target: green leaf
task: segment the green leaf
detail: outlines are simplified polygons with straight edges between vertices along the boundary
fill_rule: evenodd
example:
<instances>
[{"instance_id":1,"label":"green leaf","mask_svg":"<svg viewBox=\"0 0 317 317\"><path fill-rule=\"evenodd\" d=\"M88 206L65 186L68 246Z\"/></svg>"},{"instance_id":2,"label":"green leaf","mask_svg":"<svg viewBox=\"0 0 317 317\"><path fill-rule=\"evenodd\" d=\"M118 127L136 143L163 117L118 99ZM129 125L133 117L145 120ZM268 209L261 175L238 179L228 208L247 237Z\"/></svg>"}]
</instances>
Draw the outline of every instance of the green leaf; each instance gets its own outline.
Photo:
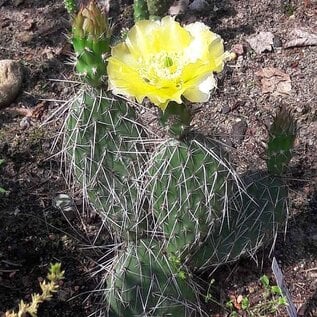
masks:
<instances>
[{"instance_id":1,"label":"green leaf","mask_svg":"<svg viewBox=\"0 0 317 317\"><path fill-rule=\"evenodd\" d=\"M269 278L265 275L263 275L260 279L260 281L265 288L268 288L270 285Z\"/></svg>"},{"instance_id":2,"label":"green leaf","mask_svg":"<svg viewBox=\"0 0 317 317\"><path fill-rule=\"evenodd\" d=\"M282 295L282 291L280 287L275 285L276 286L271 286L271 290L272 294L281 295Z\"/></svg>"},{"instance_id":3,"label":"green leaf","mask_svg":"<svg viewBox=\"0 0 317 317\"><path fill-rule=\"evenodd\" d=\"M234 305L233 307L233 303L232 300L228 300L230 301L227 301L225 305L227 308L231 310L232 308L233 310Z\"/></svg>"},{"instance_id":4,"label":"green leaf","mask_svg":"<svg viewBox=\"0 0 317 317\"><path fill-rule=\"evenodd\" d=\"M49 272L47 276L48 280L51 281L55 282L59 280L64 279L64 271L61 271L61 263L57 263L53 264L51 263L50 265Z\"/></svg>"},{"instance_id":5,"label":"green leaf","mask_svg":"<svg viewBox=\"0 0 317 317\"><path fill-rule=\"evenodd\" d=\"M284 297L280 297L278 300L278 305L284 306L288 306L288 303L286 297L282 296Z\"/></svg>"},{"instance_id":6,"label":"green leaf","mask_svg":"<svg viewBox=\"0 0 317 317\"><path fill-rule=\"evenodd\" d=\"M250 303L248 297L244 296L242 299L241 303L241 307L243 310L247 310L250 306Z\"/></svg>"},{"instance_id":7,"label":"green leaf","mask_svg":"<svg viewBox=\"0 0 317 317\"><path fill-rule=\"evenodd\" d=\"M183 280L186 280L186 272L184 271L179 271L178 273L178 277Z\"/></svg>"}]
</instances>

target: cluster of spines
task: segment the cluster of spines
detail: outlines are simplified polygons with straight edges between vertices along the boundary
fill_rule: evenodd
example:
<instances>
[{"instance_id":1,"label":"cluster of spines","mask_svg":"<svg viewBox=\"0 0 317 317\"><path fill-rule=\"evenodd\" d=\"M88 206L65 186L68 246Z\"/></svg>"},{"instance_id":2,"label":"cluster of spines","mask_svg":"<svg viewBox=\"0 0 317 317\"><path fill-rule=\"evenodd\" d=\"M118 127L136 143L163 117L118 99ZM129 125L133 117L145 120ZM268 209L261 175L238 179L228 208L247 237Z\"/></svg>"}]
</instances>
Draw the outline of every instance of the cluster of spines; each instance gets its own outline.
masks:
<instances>
[{"instance_id":1,"label":"cluster of spines","mask_svg":"<svg viewBox=\"0 0 317 317\"><path fill-rule=\"evenodd\" d=\"M68 14L72 16L75 13L77 5L76 7L76 1L74 0L64 0L64 5L68 13Z\"/></svg>"}]
</instances>

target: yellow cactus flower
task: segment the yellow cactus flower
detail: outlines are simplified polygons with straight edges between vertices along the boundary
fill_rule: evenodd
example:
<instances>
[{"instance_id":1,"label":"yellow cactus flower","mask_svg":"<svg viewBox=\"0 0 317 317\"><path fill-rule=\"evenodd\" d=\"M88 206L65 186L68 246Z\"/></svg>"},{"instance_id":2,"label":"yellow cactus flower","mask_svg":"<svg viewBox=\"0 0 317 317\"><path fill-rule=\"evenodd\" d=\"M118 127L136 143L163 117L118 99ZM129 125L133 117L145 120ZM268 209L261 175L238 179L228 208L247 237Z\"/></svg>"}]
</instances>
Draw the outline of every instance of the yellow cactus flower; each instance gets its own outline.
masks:
<instances>
[{"instance_id":1,"label":"yellow cactus flower","mask_svg":"<svg viewBox=\"0 0 317 317\"><path fill-rule=\"evenodd\" d=\"M109 79L109 88L116 94L120 94L129 97L135 97L139 103L147 96L152 102L164 111L169 101L173 101L182 104L182 96L192 102L204 102L209 99L211 91L217 86L213 73L222 71L224 63L228 56L224 51L223 41L220 36L210 31L209 27L199 22L193 23L183 27L171 17L167 16L160 21L150 21L146 20L138 21L128 33L125 41L113 47L107 68Z\"/></svg>"}]
</instances>

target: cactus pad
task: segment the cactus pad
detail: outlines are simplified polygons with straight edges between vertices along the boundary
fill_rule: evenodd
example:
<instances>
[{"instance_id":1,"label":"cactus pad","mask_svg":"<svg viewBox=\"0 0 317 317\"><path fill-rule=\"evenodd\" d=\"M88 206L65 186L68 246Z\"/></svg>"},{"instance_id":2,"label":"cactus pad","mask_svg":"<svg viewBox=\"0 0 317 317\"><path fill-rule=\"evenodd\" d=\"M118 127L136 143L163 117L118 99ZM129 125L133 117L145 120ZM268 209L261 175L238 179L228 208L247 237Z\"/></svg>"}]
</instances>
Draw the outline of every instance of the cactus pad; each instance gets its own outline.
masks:
<instances>
[{"instance_id":1,"label":"cactus pad","mask_svg":"<svg viewBox=\"0 0 317 317\"><path fill-rule=\"evenodd\" d=\"M92 204L106 220L112 230L126 233L139 222L139 212L141 208L139 205L138 192L140 169L143 164L143 157L145 153L142 143L143 128L135 122L135 115L132 109L124 101L111 99L103 95L99 96L92 90L79 95L72 104L67 121L67 130L64 142L64 146L68 155L76 179L80 182Z\"/></svg>"},{"instance_id":2,"label":"cactus pad","mask_svg":"<svg viewBox=\"0 0 317 317\"><path fill-rule=\"evenodd\" d=\"M110 51L110 28L107 19L95 2L91 1L86 7L82 7L77 15L74 19L72 27L72 42L76 56L76 69L79 74L83 76L84 80L94 87L99 87L104 84L106 76L106 60L107 56Z\"/></svg>"},{"instance_id":3,"label":"cactus pad","mask_svg":"<svg viewBox=\"0 0 317 317\"><path fill-rule=\"evenodd\" d=\"M228 193L230 185L230 180L234 173L226 160L226 156L217 143L194 134L188 136L182 141L171 139L161 145L153 155L149 171L149 180L148 189L152 198L153 213L156 223L155 232L160 232L166 240L168 252L181 259L187 256L208 237L216 221L224 218L227 212Z\"/></svg>"},{"instance_id":4,"label":"cactus pad","mask_svg":"<svg viewBox=\"0 0 317 317\"><path fill-rule=\"evenodd\" d=\"M198 270L203 270L209 267L216 266L237 260L244 255L249 255L254 256L255 252L262 246L274 242L277 232L286 225L288 211L287 204L288 191L286 186L280 178L274 177L262 172L257 173L245 175L242 179L246 186L244 192L237 190L236 195L233 195L230 204L230 218L225 219L217 224L205 243L194 255L191 260L190 266Z\"/></svg>"},{"instance_id":5,"label":"cactus pad","mask_svg":"<svg viewBox=\"0 0 317 317\"><path fill-rule=\"evenodd\" d=\"M199 290L189 276L180 276L177 268L173 267L173 265L166 256L164 252L154 240L141 240L137 246L133 244L129 244L115 259L106 282L107 286L106 297L108 301L109 309L109 316L114 317L165 317L192 317L205 316L198 304Z\"/></svg>"}]
</instances>

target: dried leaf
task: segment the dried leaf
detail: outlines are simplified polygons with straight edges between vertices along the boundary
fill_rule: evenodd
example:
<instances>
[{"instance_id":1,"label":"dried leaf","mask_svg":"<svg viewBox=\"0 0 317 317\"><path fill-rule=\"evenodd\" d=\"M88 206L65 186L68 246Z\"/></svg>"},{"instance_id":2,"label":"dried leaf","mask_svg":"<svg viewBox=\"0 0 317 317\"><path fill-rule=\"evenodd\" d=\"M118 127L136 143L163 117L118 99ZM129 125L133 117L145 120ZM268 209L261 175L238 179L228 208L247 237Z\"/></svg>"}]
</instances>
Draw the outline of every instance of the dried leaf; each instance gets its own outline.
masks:
<instances>
[{"instance_id":1,"label":"dried leaf","mask_svg":"<svg viewBox=\"0 0 317 317\"><path fill-rule=\"evenodd\" d=\"M239 302L237 300L236 296L232 295L229 296L231 300L233 305L237 310L241 310L241 306Z\"/></svg>"},{"instance_id":2,"label":"dried leaf","mask_svg":"<svg viewBox=\"0 0 317 317\"><path fill-rule=\"evenodd\" d=\"M263 94L268 93L272 93L273 96L281 95L284 96L290 94L291 90L291 80L289 75L276 68L270 67L266 68L263 68L254 74L257 76L261 78L261 89Z\"/></svg>"},{"instance_id":3,"label":"dried leaf","mask_svg":"<svg viewBox=\"0 0 317 317\"><path fill-rule=\"evenodd\" d=\"M272 48L274 36L271 32L261 32L256 35L250 37L246 39L246 40L254 51L258 54L260 54L263 52L268 51L272 51Z\"/></svg>"},{"instance_id":4,"label":"dried leaf","mask_svg":"<svg viewBox=\"0 0 317 317\"><path fill-rule=\"evenodd\" d=\"M298 28L290 32L290 37L291 39L284 44L284 48L298 47L309 46L316 46L317 44L317 32L306 30L308 29Z\"/></svg>"}]
</instances>

